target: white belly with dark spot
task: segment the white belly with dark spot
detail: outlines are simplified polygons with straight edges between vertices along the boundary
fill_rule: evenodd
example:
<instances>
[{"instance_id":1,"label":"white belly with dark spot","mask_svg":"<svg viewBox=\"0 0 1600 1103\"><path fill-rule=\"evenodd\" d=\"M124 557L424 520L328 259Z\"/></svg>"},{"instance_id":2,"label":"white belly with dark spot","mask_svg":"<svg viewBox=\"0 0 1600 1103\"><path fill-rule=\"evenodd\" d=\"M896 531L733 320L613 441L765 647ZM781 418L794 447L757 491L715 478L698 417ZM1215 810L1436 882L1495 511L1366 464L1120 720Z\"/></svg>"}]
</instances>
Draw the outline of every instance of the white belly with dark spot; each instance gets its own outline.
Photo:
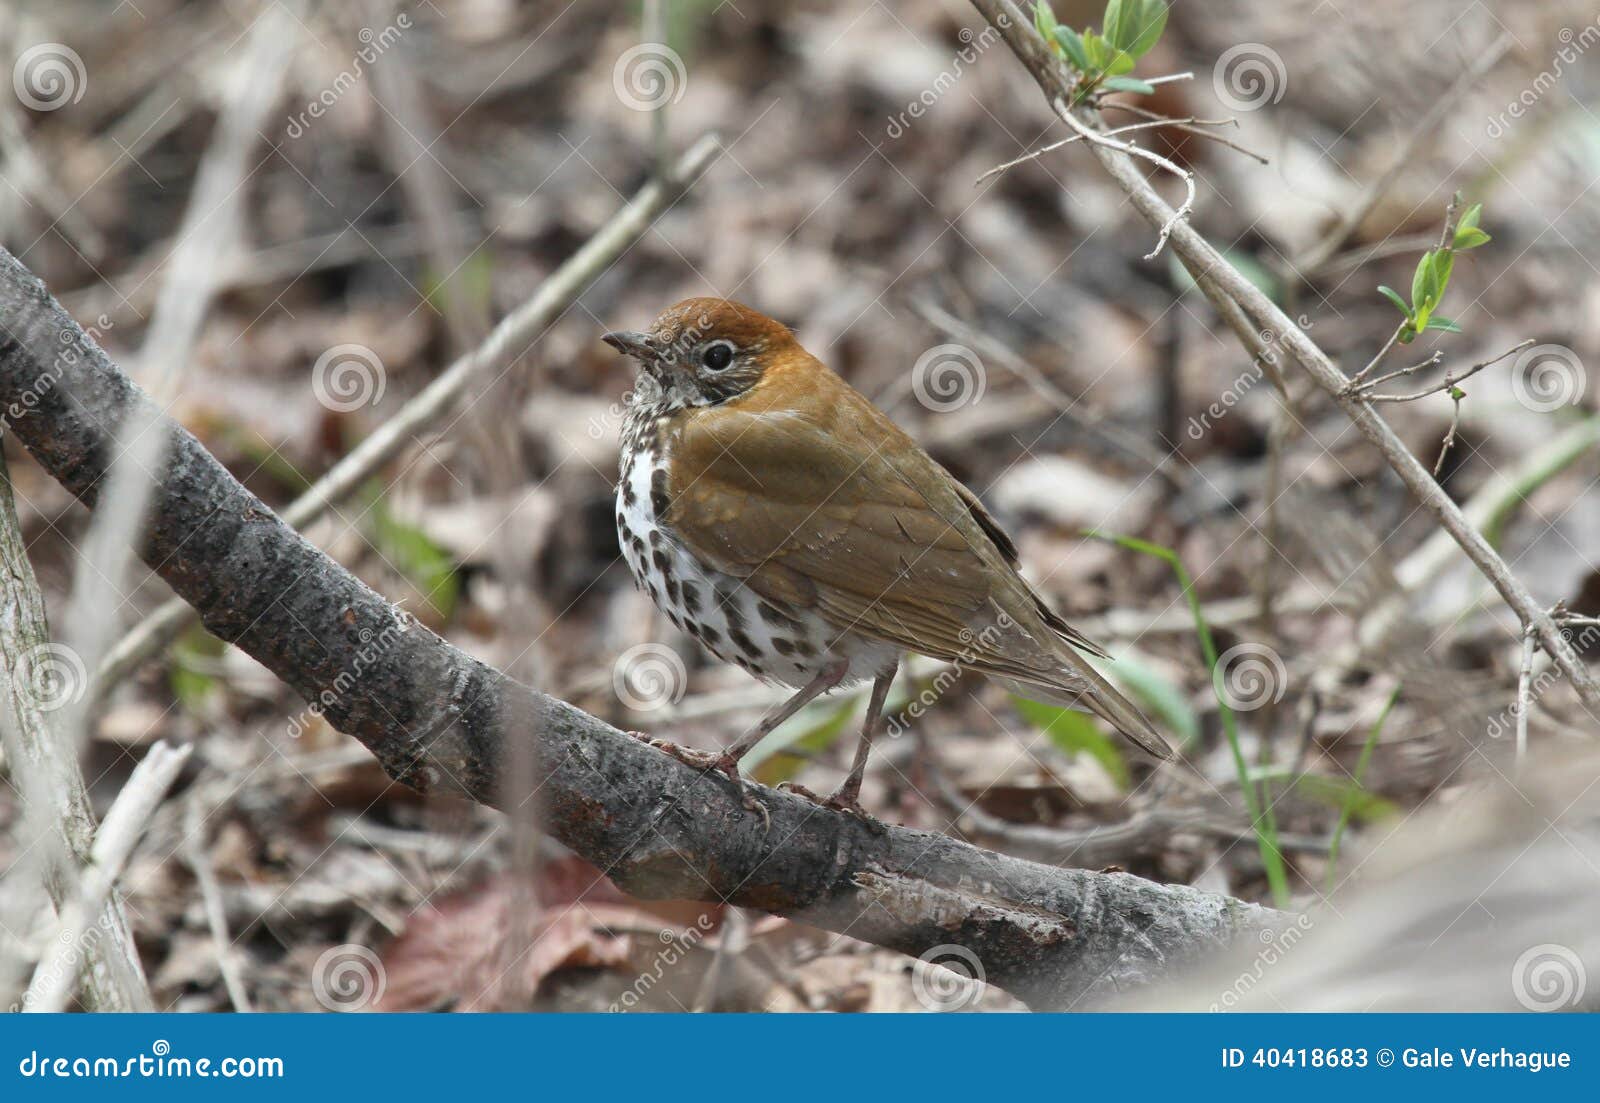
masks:
<instances>
[{"instance_id":1,"label":"white belly with dark spot","mask_svg":"<svg viewBox=\"0 0 1600 1103\"><path fill-rule=\"evenodd\" d=\"M651 487L661 461L658 452L625 452L616 500L619 543L634 579L679 629L693 636L722 661L734 663L762 679L792 686L802 686L839 657L849 659L848 682L872 677L900 653L897 647L851 635L841 639L819 616L804 610L781 609L759 597L737 578L700 565L684 546L658 523Z\"/></svg>"}]
</instances>

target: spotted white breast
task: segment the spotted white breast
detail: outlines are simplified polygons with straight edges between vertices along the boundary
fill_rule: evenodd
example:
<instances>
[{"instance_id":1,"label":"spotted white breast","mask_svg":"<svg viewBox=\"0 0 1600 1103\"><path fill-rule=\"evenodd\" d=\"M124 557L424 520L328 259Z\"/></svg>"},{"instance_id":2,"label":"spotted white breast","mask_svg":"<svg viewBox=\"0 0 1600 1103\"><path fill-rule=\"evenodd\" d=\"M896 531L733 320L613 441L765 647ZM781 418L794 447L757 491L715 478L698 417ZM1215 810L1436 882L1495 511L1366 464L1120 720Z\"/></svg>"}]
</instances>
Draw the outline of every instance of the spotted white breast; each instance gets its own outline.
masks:
<instances>
[{"instance_id":1,"label":"spotted white breast","mask_svg":"<svg viewBox=\"0 0 1600 1103\"><path fill-rule=\"evenodd\" d=\"M810 681L826 666L840 657L850 660L846 682L874 676L900 649L850 634L843 637L810 610L784 608L757 595L738 579L701 563L661 522L670 504L664 447L658 423L660 414L631 409L626 429L616 499L616 519L620 546L635 581L676 626L693 636L722 661L732 663L765 680L798 687Z\"/></svg>"}]
</instances>

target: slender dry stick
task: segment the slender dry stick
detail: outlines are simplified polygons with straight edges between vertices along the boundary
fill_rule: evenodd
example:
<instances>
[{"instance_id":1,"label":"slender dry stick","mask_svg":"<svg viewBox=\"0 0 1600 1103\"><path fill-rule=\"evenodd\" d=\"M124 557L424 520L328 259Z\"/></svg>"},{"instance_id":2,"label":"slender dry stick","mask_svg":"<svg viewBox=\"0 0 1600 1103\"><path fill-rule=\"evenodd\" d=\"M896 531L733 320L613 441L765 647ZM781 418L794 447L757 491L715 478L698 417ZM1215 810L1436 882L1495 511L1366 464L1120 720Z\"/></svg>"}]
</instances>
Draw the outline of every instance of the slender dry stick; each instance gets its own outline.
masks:
<instances>
[{"instance_id":1,"label":"slender dry stick","mask_svg":"<svg viewBox=\"0 0 1600 1103\"><path fill-rule=\"evenodd\" d=\"M240 973L228 931L225 901L206 844L206 815L198 792L191 792L185 806L182 846L184 857L196 879L210 932L219 970L231 1003L236 1012L247 1013L253 1011L247 988Z\"/></svg>"},{"instance_id":2,"label":"slender dry stick","mask_svg":"<svg viewBox=\"0 0 1600 1103\"><path fill-rule=\"evenodd\" d=\"M1536 642L1535 635L1530 626L1524 630L1521 645L1521 657L1516 706L1516 731L1515 768L1520 771L1524 762L1527 748L1528 728L1528 715L1532 705L1531 690L1532 675Z\"/></svg>"},{"instance_id":3,"label":"slender dry stick","mask_svg":"<svg viewBox=\"0 0 1600 1103\"><path fill-rule=\"evenodd\" d=\"M1431 470L1431 474L1436 480L1439 476L1445 459L1456 441L1461 419L1461 403L1466 394L1458 390L1453 390L1451 394L1452 404L1452 417L1447 433L1442 442L1439 453Z\"/></svg>"},{"instance_id":4,"label":"slender dry stick","mask_svg":"<svg viewBox=\"0 0 1600 1103\"><path fill-rule=\"evenodd\" d=\"M56 1012L64 1010L75 989L78 975L74 963L81 947L90 939L90 922L103 911L118 877L155 811L192 751L191 745L176 748L159 741L153 744L129 777L97 833L76 895L63 909L54 936L44 944L53 951L38 964L24 1001L24 1010L32 1012Z\"/></svg>"},{"instance_id":5,"label":"slender dry stick","mask_svg":"<svg viewBox=\"0 0 1600 1103\"><path fill-rule=\"evenodd\" d=\"M1163 116L1156 112L1126 102L1108 101L1101 104L1101 110L1118 110L1130 113L1145 119L1161 121L1179 130L1222 145L1254 160L1263 165L1270 164L1270 159L1203 127L1231 125L1237 128L1239 124L1236 118L1216 120L1195 119L1187 122Z\"/></svg>"},{"instance_id":6,"label":"slender dry stick","mask_svg":"<svg viewBox=\"0 0 1600 1103\"><path fill-rule=\"evenodd\" d=\"M1529 338L1495 357L1477 363L1459 372L1449 372L1441 382L1423 390L1407 394L1373 394L1372 389L1387 381L1411 375L1421 370L1437 365L1442 359L1442 353L1437 351L1427 359L1417 364L1396 370L1364 383L1351 382L1350 391L1368 402L1410 402L1448 390L1452 403L1452 414L1450 424L1431 472L1432 476L1437 480L1447 456L1457 440L1460 425L1462 400L1467 396L1456 385L1488 367L1534 344L1534 339Z\"/></svg>"},{"instance_id":7,"label":"slender dry stick","mask_svg":"<svg viewBox=\"0 0 1600 1103\"><path fill-rule=\"evenodd\" d=\"M27 555L14 506L9 473L0 452L0 569L6 581L0 588L0 741L11 778L26 803L22 838L39 839L39 863L48 895L59 913L76 887L76 869L88 859L96 827L84 778L58 706L84 687L69 668L74 657L51 644L41 592ZM97 922L106 936L90 941L82 958L87 1005L100 1010L143 1011L154 1010L126 916L120 904L108 901ZM20 899L24 891L14 880L33 867L19 858L8 873L7 900ZM44 683L64 671L66 680Z\"/></svg>"},{"instance_id":8,"label":"slender dry stick","mask_svg":"<svg viewBox=\"0 0 1600 1103\"><path fill-rule=\"evenodd\" d=\"M1439 383L1414 393L1398 394L1373 394L1366 391L1387 380L1408 375L1438 362L1436 357L1417 365L1392 372L1362 385L1356 392L1364 400L1370 402L1411 402L1447 390L1489 367L1535 344L1535 339L1529 338L1493 357L1476 363L1458 373L1451 372Z\"/></svg>"},{"instance_id":9,"label":"slender dry stick","mask_svg":"<svg viewBox=\"0 0 1600 1103\"><path fill-rule=\"evenodd\" d=\"M1161 222L1156 246L1142 258L1147 261L1155 259L1163 250L1174 228L1192 213L1196 198L1195 174L1177 165L1169 159L1128 142L1106 137L1104 132L1080 120L1075 112L1067 107L1066 98L1057 98L1053 105L1059 117L1099 150L1112 150L1129 159L1138 158L1149 162L1178 178L1185 185L1186 195L1182 204Z\"/></svg>"},{"instance_id":10,"label":"slender dry stick","mask_svg":"<svg viewBox=\"0 0 1600 1103\"><path fill-rule=\"evenodd\" d=\"M1426 358L1418 363L1389 372L1370 380L1358 381L1353 376L1349 391L1353 394L1368 394L1372 388L1394 379L1408 376L1439 365L1443 360L1443 350L1436 350Z\"/></svg>"},{"instance_id":11,"label":"slender dry stick","mask_svg":"<svg viewBox=\"0 0 1600 1103\"><path fill-rule=\"evenodd\" d=\"M314 483L282 514L289 524L302 529L356 490L369 476L434 427L461 403L472 382L506 368L538 339L546 328L693 184L720 153L720 142L710 133L695 143L666 178L653 180L546 280L528 301L497 325L482 345L453 364ZM103 693L177 638L196 619L192 609L180 599L163 605L117 643L99 670L98 685Z\"/></svg>"},{"instance_id":12,"label":"slender dry stick","mask_svg":"<svg viewBox=\"0 0 1600 1103\"><path fill-rule=\"evenodd\" d=\"M1554 622L1481 533L1472 527L1455 503L1372 406L1344 393L1351 380L1305 333L1209 243L1154 190L1123 143L1091 139L1089 145L1100 162L1148 222L1157 227L1195 278L1210 277L1257 324L1280 333L1283 345L1376 448L1420 503L1446 530L1524 624L1534 625L1543 645L1588 709L1600 715L1600 686L1561 634ZM1071 91L1064 70L1020 12L999 0L973 0L974 5L997 27L1041 87L1048 101L1074 129L1095 133L1093 127L1064 106Z\"/></svg>"},{"instance_id":13,"label":"slender dry stick","mask_svg":"<svg viewBox=\"0 0 1600 1103\"><path fill-rule=\"evenodd\" d=\"M1377 368L1395 346L1404 332L1405 323L1401 322L1369 362L1352 376L1347 386L1352 389L1359 387L1370 373Z\"/></svg>"},{"instance_id":14,"label":"slender dry stick","mask_svg":"<svg viewBox=\"0 0 1600 1103\"><path fill-rule=\"evenodd\" d=\"M1012 168L1028 162L1073 143L1083 140L1083 136L1077 134L1049 144L1039 149L994 167L981 174L974 182L975 186ZM1162 128L1173 124L1198 122L1193 117L1183 119L1169 119L1165 118L1120 126L1103 132L1109 137L1138 131Z\"/></svg>"}]
</instances>

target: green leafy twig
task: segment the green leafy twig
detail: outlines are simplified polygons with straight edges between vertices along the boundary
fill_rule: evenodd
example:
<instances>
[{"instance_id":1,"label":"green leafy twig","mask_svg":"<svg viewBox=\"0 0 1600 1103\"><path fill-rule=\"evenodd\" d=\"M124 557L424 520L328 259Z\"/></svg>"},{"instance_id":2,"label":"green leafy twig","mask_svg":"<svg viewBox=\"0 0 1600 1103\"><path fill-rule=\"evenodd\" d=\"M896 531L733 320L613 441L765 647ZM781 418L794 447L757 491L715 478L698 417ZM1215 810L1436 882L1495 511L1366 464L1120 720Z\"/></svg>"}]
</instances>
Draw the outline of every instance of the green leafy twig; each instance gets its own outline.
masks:
<instances>
[{"instance_id":1,"label":"green leafy twig","mask_svg":"<svg viewBox=\"0 0 1600 1103\"><path fill-rule=\"evenodd\" d=\"M1483 206L1479 202L1465 211L1447 241L1438 248L1427 251L1419 261L1414 274L1409 302L1391 287L1381 285L1376 289L1391 301L1404 316L1397 338L1400 344L1409 344L1422 332L1433 330L1456 333L1462 330L1454 320L1435 314L1449 283L1456 253L1472 250L1492 239L1479 225Z\"/></svg>"},{"instance_id":2,"label":"green leafy twig","mask_svg":"<svg viewBox=\"0 0 1600 1103\"><path fill-rule=\"evenodd\" d=\"M1152 49L1165 29L1169 5L1163 0L1108 0L1100 33L1087 29L1078 31L1058 22L1046 0L1036 0L1034 8L1035 27L1054 53L1065 60L1080 75L1072 93L1072 105L1076 106L1104 92L1130 92L1148 94L1154 92L1157 81L1136 79L1128 75L1135 67L1137 60Z\"/></svg>"}]
</instances>

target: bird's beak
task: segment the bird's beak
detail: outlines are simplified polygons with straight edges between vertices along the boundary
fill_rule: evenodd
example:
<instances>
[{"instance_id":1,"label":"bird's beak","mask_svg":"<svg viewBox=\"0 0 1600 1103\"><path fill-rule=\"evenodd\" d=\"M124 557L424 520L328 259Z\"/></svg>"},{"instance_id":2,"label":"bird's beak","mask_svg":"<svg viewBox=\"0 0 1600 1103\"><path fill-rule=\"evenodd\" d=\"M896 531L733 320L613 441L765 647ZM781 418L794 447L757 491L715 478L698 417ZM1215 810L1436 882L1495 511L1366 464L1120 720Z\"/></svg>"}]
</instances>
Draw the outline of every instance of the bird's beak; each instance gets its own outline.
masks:
<instances>
[{"instance_id":1,"label":"bird's beak","mask_svg":"<svg viewBox=\"0 0 1600 1103\"><path fill-rule=\"evenodd\" d=\"M625 355L629 355L647 364L653 364L659 359L659 355L648 334L634 331L613 331L602 335L601 340Z\"/></svg>"}]
</instances>

